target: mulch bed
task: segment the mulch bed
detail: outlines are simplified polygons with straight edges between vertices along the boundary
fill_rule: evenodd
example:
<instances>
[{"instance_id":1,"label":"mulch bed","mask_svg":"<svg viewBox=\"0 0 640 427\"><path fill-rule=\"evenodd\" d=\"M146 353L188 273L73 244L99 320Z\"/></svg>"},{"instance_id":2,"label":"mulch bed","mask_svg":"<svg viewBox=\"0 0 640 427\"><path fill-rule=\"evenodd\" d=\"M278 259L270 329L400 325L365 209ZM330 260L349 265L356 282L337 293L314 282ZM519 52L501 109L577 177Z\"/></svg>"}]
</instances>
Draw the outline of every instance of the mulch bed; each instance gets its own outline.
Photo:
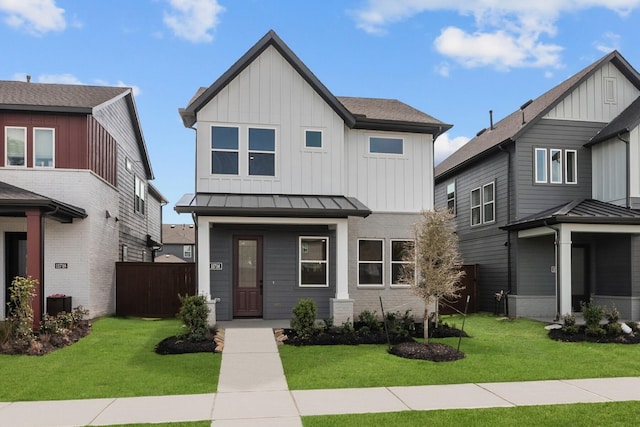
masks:
<instances>
[{"instance_id":1,"label":"mulch bed","mask_svg":"<svg viewBox=\"0 0 640 427\"><path fill-rule=\"evenodd\" d=\"M209 332L203 341L192 341L176 336L171 336L164 339L155 346L155 352L162 355L208 352L213 353L217 346L216 342L214 340L215 334Z\"/></svg>"},{"instance_id":2,"label":"mulch bed","mask_svg":"<svg viewBox=\"0 0 640 427\"><path fill-rule=\"evenodd\" d=\"M436 362L453 361L465 358L465 354L448 345L439 343L430 343L426 344L415 342L408 342L406 343L401 343L389 349L389 353L404 358L426 360Z\"/></svg>"},{"instance_id":3,"label":"mulch bed","mask_svg":"<svg viewBox=\"0 0 640 427\"><path fill-rule=\"evenodd\" d=\"M47 334L36 335L36 340L29 344L22 343L10 340L0 345L0 354L13 354L34 355L39 356L47 354L57 349L66 347L75 343L82 338L88 335L91 331L91 323L85 320L81 322L72 329L61 335L55 334L51 335Z\"/></svg>"},{"instance_id":4,"label":"mulch bed","mask_svg":"<svg viewBox=\"0 0 640 427\"><path fill-rule=\"evenodd\" d=\"M634 332L630 334L624 334L616 336L604 335L594 336L585 333L585 326L580 326L577 334L567 334L561 329L553 329L548 332L548 336L552 339L565 342L581 342L604 343L631 344L640 344L640 332Z\"/></svg>"}]
</instances>

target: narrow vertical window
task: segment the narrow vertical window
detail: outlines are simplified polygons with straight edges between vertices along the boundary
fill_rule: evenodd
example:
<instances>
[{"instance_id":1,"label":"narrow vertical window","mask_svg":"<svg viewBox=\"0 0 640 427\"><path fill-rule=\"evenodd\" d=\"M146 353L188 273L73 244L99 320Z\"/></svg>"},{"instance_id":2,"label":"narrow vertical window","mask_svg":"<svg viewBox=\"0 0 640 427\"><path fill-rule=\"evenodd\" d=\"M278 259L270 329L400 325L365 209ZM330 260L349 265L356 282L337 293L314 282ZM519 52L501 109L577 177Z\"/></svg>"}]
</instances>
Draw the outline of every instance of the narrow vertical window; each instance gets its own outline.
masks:
<instances>
[{"instance_id":1,"label":"narrow vertical window","mask_svg":"<svg viewBox=\"0 0 640 427\"><path fill-rule=\"evenodd\" d=\"M447 207L450 212L454 215L456 214L456 198L455 200L456 188L455 181L450 183L447 186Z\"/></svg>"},{"instance_id":2,"label":"narrow vertical window","mask_svg":"<svg viewBox=\"0 0 640 427\"><path fill-rule=\"evenodd\" d=\"M358 285L365 286L384 286L383 275L383 240L367 240L363 239L358 241Z\"/></svg>"},{"instance_id":3,"label":"narrow vertical window","mask_svg":"<svg viewBox=\"0 0 640 427\"><path fill-rule=\"evenodd\" d=\"M328 250L328 237L300 237L299 244L299 285L302 287L329 287Z\"/></svg>"},{"instance_id":4,"label":"narrow vertical window","mask_svg":"<svg viewBox=\"0 0 640 427\"><path fill-rule=\"evenodd\" d=\"M550 183L562 183L562 150L558 149L550 149Z\"/></svg>"},{"instance_id":5,"label":"narrow vertical window","mask_svg":"<svg viewBox=\"0 0 640 427\"><path fill-rule=\"evenodd\" d=\"M305 148L322 148L322 131L314 130L305 130Z\"/></svg>"},{"instance_id":6,"label":"narrow vertical window","mask_svg":"<svg viewBox=\"0 0 640 427\"><path fill-rule=\"evenodd\" d=\"M239 149L238 136L238 128L234 127L223 127L213 126L211 134L211 174L226 174L237 175L239 170L238 163L238 153Z\"/></svg>"},{"instance_id":7,"label":"narrow vertical window","mask_svg":"<svg viewBox=\"0 0 640 427\"><path fill-rule=\"evenodd\" d=\"M5 166L17 166L26 167L26 128L18 127L5 127Z\"/></svg>"},{"instance_id":8,"label":"narrow vertical window","mask_svg":"<svg viewBox=\"0 0 640 427\"><path fill-rule=\"evenodd\" d=\"M565 171L565 178L567 184L577 184L577 150L565 150L565 160L566 164Z\"/></svg>"},{"instance_id":9,"label":"narrow vertical window","mask_svg":"<svg viewBox=\"0 0 640 427\"><path fill-rule=\"evenodd\" d=\"M402 279L406 279L409 271L413 271L415 277L414 263L410 261L412 252L415 251L415 243L410 240L391 240L391 286L406 286L411 285Z\"/></svg>"},{"instance_id":10,"label":"narrow vertical window","mask_svg":"<svg viewBox=\"0 0 640 427\"><path fill-rule=\"evenodd\" d=\"M249 160L249 175L271 176L275 176L275 129L270 129L249 128L249 143L248 141L249 150L248 154Z\"/></svg>"},{"instance_id":11,"label":"narrow vertical window","mask_svg":"<svg viewBox=\"0 0 640 427\"><path fill-rule=\"evenodd\" d=\"M192 258L192 246L190 245L183 245L183 258Z\"/></svg>"},{"instance_id":12,"label":"narrow vertical window","mask_svg":"<svg viewBox=\"0 0 640 427\"><path fill-rule=\"evenodd\" d=\"M543 148L535 148L535 183L547 183L547 150Z\"/></svg>"},{"instance_id":13,"label":"narrow vertical window","mask_svg":"<svg viewBox=\"0 0 640 427\"><path fill-rule=\"evenodd\" d=\"M490 183L483 186L483 222L486 223L493 222L495 219L495 190L494 183Z\"/></svg>"},{"instance_id":14,"label":"narrow vertical window","mask_svg":"<svg viewBox=\"0 0 640 427\"><path fill-rule=\"evenodd\" d=\"M34 128L34 167L54 167L54 129Z\"/></svg>"},{"instance_id":15,"label":"narrow vertical window","mask_svg":"<svg viewBox=\"0 0 640 427\"><path fill-rule=\"evenodd\" d=\"M134 211L143 215L144 215L145 211L145 188L144 181L139 178L135 175L134 184L135 189L134 192Z\"/></svg>"},{"instance_id":16,"label":"narrow vertical window","mask_svg":"<svg viewBox=\"0 0 640 427\"><path fill-rule=\"evenodd\" d=\"M472 226L481 224L482 219L481 218L481 188L476 189L472 190L470 203L471 207L471 224Z\"/></svg>"}]
</instances>

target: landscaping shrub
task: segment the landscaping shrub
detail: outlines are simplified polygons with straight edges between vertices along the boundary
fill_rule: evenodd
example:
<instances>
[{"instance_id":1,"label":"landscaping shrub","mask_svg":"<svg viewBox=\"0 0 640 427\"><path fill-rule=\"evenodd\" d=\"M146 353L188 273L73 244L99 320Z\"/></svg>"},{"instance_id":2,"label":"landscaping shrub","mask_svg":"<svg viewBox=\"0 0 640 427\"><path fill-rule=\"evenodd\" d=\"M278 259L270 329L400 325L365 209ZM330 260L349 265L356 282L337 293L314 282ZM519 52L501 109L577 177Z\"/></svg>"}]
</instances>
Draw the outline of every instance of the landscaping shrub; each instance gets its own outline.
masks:
<instances>
[{"instance_id":1,"label":"landscaping shrub","mask_svg":"<svg viewBox=\"0 0 640 427\"><path fill-rule=\"evenodd\" d=\"M181 305L178 315L178 317L184 324L188 331L180 336L189 341L196 342L205 340L206 336L209 331L207 321L209 309L206 303L206 297L203 295L198 295L184 296L178 295Z\"/></svg>"},{"instance_id":2,"label":"landscaping shrub","mask_svg":"<svg viewBox=\"0 0 640 427\"><path fill-rule=\"evenodd\" d=\"M365 310L358 315L358 322L360 327L358 332L365 333L379 333L383 331L383 328L382 324L376 315L376 311L371 312L370 310Z\"/></svg>"},{"instance_id":3,"label":"landscaping shrub","mask_svg":"<svg viewBox=\"0 0 640 427\"><path fill-rule=\"evenodd\" d=\"M609 324L618 323L620 316L619 312L615 306L610 309L606 308L605 307L604 313L605 317L606 317Z\"/></svg>"},{"instance_id":4,"label":"landscaping shrub","mask_svg":"<svg viewBox=\"0 0 640 427\"><path fill-rule=\"evenodd\" d=\"M581 301L581 306L583 315L586 325L587 329L596 334L596 329L602 329L603 333L605 331L600 327L600 323L603 318L604 314L604 308L601 306L594 303L592 299L586 304Z\"/></svg>"},{"instance_id":5,"label":"landscaping shrub","mask_svg":"<svg viewBox=\"0 0 640 427\"><path fill-rule=\"evenodd\" d=\"M413 317L410 313L411 310L407 310L403 315L399 312L390 312L386 314L385 319L387 326L389 334L394 335L392 334L399 335L405 337L409 337L414 335L415 331L415 322Z\"/></svg>"},{"instance_id":6,"label":"landscaping shrub","mask_svg":"<svg viewBox=\"0 0 640 427\"><path fill-rule=\"evenodd\" d=\"M315 324L317 313L317 307L314 300L308 298L304 298L299 300L292 310L293 315L290 324L291 326L299 337L305 337L313 335L315 331Z\"/></svg>"},{"instance_id":7,"label":"landscaping shrub","mask_svg":"<svg viewBox=\"0 0 640 427\"><path fill-rule=\"evenodd\" d=\"M619 322L616 322L612 323L608 323L606 326L606 333L611 336L617 336L621 334L622 334L622 326Z\"/></svg>"},{"instance_id":8,"label":"landscaping shrub","mask_svg":"<svg viewBox=\"0 0 640 427\"><path fill-rule=\"evenodd\" d=\"M31 306L31 299L36 296L35 289L39 282L31 277L26 277L16 276L11 284L9 302L9 320L11 324L11 335L16 344L21 346L28 347L35 341L35 336L33 332L33 323L34 317L33 310Z\"/></svg>"},{"instance_id":9,"label":"landscaping shrub","mask_svg":"<svg viewBox=\"0 0 640 427\"><path fill-rule=\"evenodd\" d=\"M564 325L562 329L565 333L571 335L575 335L579 333L579 328L576 324L576 318L574 313L569 313L562 316L562 319L564 323Z\"/></svg>"}]
</instances>

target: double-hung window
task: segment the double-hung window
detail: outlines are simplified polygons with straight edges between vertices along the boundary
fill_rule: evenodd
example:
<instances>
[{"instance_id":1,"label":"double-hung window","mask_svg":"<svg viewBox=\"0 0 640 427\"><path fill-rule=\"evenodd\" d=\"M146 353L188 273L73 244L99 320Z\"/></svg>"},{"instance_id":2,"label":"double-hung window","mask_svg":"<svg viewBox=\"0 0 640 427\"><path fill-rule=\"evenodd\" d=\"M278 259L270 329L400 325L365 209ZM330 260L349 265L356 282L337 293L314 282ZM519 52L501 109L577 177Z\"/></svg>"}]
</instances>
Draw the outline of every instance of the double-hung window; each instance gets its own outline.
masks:
<instances>
[{"instance_id":1,"label":"double-hung window","mask_svg":"<svg viewBox=\"0 0 640 427\"><path fill-rule=\"evenodd\" d=\"M495 222L495 183L491 182L475 189L471 190L470 205L471 226L473 226Z\"/></svg>"},{"instance_id":2,"label":"double-hung window","mask_svg":"<svg viewBox=\"0 0 640 427\"><path fill-rule=\"evenodd\" d=\"M183 258L192 258L192 245L183 245Z\"/></svg>"},{"instance_id":3,"label":"double-hung window","mask_svg":"<svg viewBox=\"0 0 640 427\"><path fill-rule=\"evenodd\" d=\"M55 136L54 129L46 128L34 128L34 167L54 167L54 138Z\"/></svg>"},{"instance_id":4,"label":"double-hung window","mask_svg":"<svg viewBox=\"0 0 640 427\"><path fill-rule=\"evenodd\" d=\"M22 127L5 127L5 166L15 166L26 167L26 128Z\"/></svg>"},{"instance_id":5,"label":"double-hung window","mask_svg":"<svg viewBox=\"0 0 640 427\"><path fill-rule=\"evenodd\" d=\"M415 245L413 241L409 240L391 240L391 286L411 286L407 281L408 276L412 274L415 281L415 273L414 262L411 261L412 257L412 252L415 251Z\"/></svg>"},{"instance_id":6,"label":"double-hung window","mask_svg":"<svg viewBox=\"0 0 640 427\"><path fill-rule=\"evenodd\" d=\"M134 184L135 188L134 193L134 211L143 215L145 214L145 186L144 181L139 178L135 176Z\"/></svg>"},{"instance_id":7,"label":"double-hung window","mask_svg":"<svg viewBox=\"0 0 640 427\"><path fill-rule=\"evenodd\" d=\"M233 127L213 126L211 133L211 174L217 174L238 175L239 171L239 131L237 127Z\"/></svg>"},{"instance_id":8,"label":"double-hung window","mask_svg":"<svg viewBox=\"0 0 640 427\"><path fill-rule=\"evenodd\" d=\"M328 259L329 241L328 237L314 237L301 236L299 239L299 283L300 287L329 287L329 267Z\"/></svg>"},{"instance_id":9,"label":"double-hung window","mask_svg":"<svg viewBox=\"0 0 640 427\"><path fill-rule=\"evenodd\" d=\"M449 183L446 188L447 194L447 207L450 212L454 215L456 214L456 185L454 180L453 182Z\"/></svg>"},{"instance_id":10,"label":"double-hung window","mask_svg":"<svg viewBox=\"0 0 640 427\"><path fill-rule=\"evenodd\" d=\"M380 287L384 286L383 273L383 263L384 257L383 240L375 239L360 239L358 242L358 286L376 286Z\"/></svg>"},{"instance_id":11,"label":"double-hung window","mask_svg":"<svg viewBox=\"0 0 640 427\"><path fill-rule=\"evenodd\" d=\"M271 176L275 176L275 129L257 128L249 128L248 145L249 150L248 155L249 162L248 171L249 175Z\"/></svg>"}]
</instances>

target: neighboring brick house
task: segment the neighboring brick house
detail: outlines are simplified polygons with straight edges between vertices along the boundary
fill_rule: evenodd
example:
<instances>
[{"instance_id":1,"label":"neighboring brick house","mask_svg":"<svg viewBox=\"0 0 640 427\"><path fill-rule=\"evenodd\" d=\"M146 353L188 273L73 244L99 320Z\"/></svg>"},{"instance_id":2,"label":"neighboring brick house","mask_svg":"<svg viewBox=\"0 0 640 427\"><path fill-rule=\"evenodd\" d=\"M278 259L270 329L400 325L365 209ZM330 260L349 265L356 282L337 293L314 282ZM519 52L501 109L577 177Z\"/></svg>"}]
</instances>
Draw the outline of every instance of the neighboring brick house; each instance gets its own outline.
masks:
<instances>
[{"instance_id":1,"label":"neighboring brick house","mask_svg":"<svg viewBox=\"0 0 640 427\"><path fill-rule=\"evenodd\" d=\"M273 31L269 32L208 88L201 88L181 114L185 127L196 128L196 171L195 194L187 194L176 204L175 211L196 215L199 292L218 302L215 308L217 320L250 317L287 320L299 298L313 298L318 305L318 318L332 317L337 324L354 318L364 310L380 312L380 297L389 311L410 311L420 319L425 304L398 280L403 251L413 239L413 226L422 210L433 208L433 140L450 126L397 100L335 97Z\"/></svg>"},{"instance_id":2,"label":"neighboring brick house","mask_svg":"<svg viewBox=\"0 0 640 427\"><path fill-rule=\"evenodd\" d=\"M52 294L71 295L73 306L81 305L89 310L92 317L113 313L115 309L115 262L120 261L152 261L154 250L160 246L162 214L161 210L166 200L148 181L154 178L131 88L0 81L0 260L0 278L3 290L0 295L0 306L5 307L11 281L17 275L27 275L39 280L40 286L33 304L36 322L46 310L45 297ZM7 313L2 308L0 318Z\"/></svg>"},{"instance_id":3,"label":"neighboring brick house","mask_svg":"<svg viewBox=\"0 0 640 427\"><path fill-rule=\"evenodd\" d=\"M195 226L192 224L162 224L162 248L158 251L154 262L195 262Z\"/></svg>"},{"instance_id":4,"label":"neighboring brick house","mask_svg":"<svg viewBox=\"0 0 640 427\"><path fill-rule=\"evenodd\" d=\"M478 265L478 285L481 309L494 310L494 294L501 291L508 293L508 310L510 315L552 319L580 309L580 302L587 302L592 298L599 304L617 308L624 319L640 319L640 141L640 75L618 52L613 51L537 98L526 102L510 115L487 128L436 167L436 206L451 208L456 214L457 232L464 263Z\"/></svg>"}]
</instances>

